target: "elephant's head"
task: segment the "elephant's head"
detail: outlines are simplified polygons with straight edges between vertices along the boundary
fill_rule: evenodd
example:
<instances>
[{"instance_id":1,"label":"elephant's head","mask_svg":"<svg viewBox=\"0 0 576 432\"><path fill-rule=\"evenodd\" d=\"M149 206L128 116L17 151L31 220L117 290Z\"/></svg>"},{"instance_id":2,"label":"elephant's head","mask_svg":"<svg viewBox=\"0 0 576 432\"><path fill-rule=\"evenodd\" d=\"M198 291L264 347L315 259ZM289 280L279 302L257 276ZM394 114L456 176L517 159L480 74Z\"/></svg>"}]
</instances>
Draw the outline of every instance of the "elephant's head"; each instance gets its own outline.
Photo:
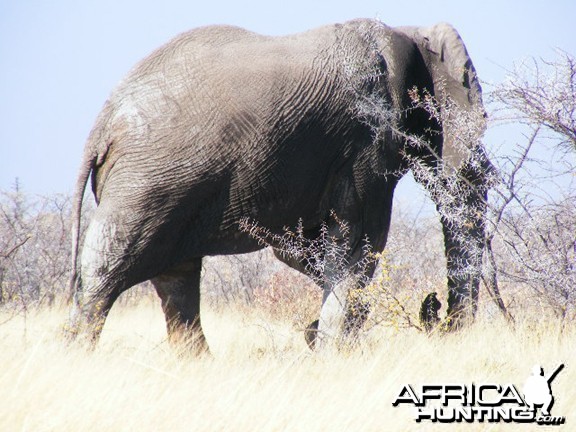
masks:
<instances>
[{"instance_id":1,"label":"elephant's head","mask_svg":"<svg viewBox=\"0 0 576 432\"><path fill-rule=\"evenodd\" d=\"M439 211L443 225L448 271L448 314L453 316L466 315L468 311L475 313L481 269L482 254L484 243L484 224L489 174L492 168L480 141L486 126L480 83L474 67L463 42L456 30L448 24L440 24L429 28L403 28L399 30L415 42L423 59L433 87L425 89L437 101L436 126L441 129L433 149L439 158L432 158L434 169L419 177L415 171L415 176L427 188Z\"/></svg>"}]
</instances>

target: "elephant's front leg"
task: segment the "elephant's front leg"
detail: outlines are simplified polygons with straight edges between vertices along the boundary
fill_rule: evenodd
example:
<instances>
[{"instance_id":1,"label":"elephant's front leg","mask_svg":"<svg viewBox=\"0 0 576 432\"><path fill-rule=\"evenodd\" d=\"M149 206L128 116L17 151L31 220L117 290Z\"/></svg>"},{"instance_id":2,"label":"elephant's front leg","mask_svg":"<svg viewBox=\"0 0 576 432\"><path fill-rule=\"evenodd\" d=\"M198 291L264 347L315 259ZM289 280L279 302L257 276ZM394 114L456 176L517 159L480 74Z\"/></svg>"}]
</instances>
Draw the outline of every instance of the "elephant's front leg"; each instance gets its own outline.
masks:
<instances>
[{"instance_id":1,"label":"elephant's front leg","mask_svg":"<svg viewBox=\"0 0 576 432\"><path fill-rule=\"evenodd\" d=\"M314 343L315 349L322 350L331 347L335 347L339 340L341 340L344 327L347 306L346 306L348 294L350 287L350 281L345 279L334 284L327 282L324 283L322 305L318 326L318 331Z\"/></svg>"},{"instance_id":2,"label":"elephant's front leg","mask_svg":"<svg viewBox=\"0 0 576 432\"><path fill-rule=\"evenodd\" d=\"M208 346L202 328L200 318L200 288L201 258L199 258L178 266L153 279L152 282L162 302L162 307L165 314L168 336L170 343L179 349L197 354L208 352Z\"/></svg>"},{"instance_id":3,"label":"elephant's front leg","mask_svg":"<svg viewBox=\"0 0 576 432\"><path fill-rule=\"evenodd\" d=\"M358 288L358 276L351 274L331 285L327 280L324 285L323 302L320 316L317 326L317 330L310 341L311 336L314 329L309 329L308 343L316 348L321 350L329 347L336 348L349 345L355 342L359 331L366 320L369 310L369 304L352 304L350 291Z\"/></svg>"}]
</instances>

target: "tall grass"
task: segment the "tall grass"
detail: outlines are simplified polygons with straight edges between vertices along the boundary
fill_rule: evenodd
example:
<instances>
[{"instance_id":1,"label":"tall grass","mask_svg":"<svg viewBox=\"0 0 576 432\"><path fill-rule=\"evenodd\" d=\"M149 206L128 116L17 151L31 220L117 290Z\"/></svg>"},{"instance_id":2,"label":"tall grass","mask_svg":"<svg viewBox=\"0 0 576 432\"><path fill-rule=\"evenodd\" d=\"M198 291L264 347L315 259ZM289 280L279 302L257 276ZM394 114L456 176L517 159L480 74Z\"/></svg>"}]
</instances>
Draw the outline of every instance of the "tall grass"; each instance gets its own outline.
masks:
<instances>
[{"instance_id":1,"label":"tall grass","mask_svg":"<svg viewBox=\"0 0 576 432\"><path fill-rule=\"evenodd\" d=\"M146 297L139 305L116 305L105 327L101 342L93 353L66 345L60 334L67 313L57 309L44 309L13 317L0 314L0 387L0 431L289 431L487 430L543 430L535 425L515 424L415 424L411 408L391 406L403 384L489 382L523 384L534 364L541 364L547 372L562 362L567 366L552 384L556 400L552 414L566 416L566 425L559 429L569 430L576 421L576 326L561 328L552 322L519 322L514 330L497 319L482 319L470 328L455 334L426 336L411 329L375 329L354 351L335 353L310 353L301 334L289 321L271 321L269 315L231 307L218 310L204 309L203 320L213 355L200 358L178 357L167 344L163 317L159 303Z\"/></svg>"}]
</instances>

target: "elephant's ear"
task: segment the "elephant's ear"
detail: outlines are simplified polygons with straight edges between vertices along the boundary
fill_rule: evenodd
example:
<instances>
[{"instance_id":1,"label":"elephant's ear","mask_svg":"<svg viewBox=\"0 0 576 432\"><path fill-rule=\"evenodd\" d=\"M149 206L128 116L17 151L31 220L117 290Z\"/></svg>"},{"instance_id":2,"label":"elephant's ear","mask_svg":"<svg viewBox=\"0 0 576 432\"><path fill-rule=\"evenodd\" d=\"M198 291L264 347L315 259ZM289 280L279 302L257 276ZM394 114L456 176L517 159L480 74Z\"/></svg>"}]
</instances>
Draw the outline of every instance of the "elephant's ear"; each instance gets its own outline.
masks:
<instances>
[{"instance_id":1,"label":"elephant's ear","mask_svg":"<svg viewBox=\"0 0 576 432\"><path fill-rule=\"evenodd\" d=\"M448 97L455 105L455 111L472 115L472 119L480 117L477 121L482 122L480 128L484 127L484 111L482 103L482 90L474 67L463 41L458 33L451 25L443 23L427 28L417 28L413 35L418 43L434 83L434 95L441 103L445 103ZM470 157L471 143L462 144L462 140L455 138L461 135L461 131L454 130L450 125L444 124L443 129L444 140L442 156L446 165L457 169Z\"/></svg>"},{"instance_id":2,"label":"elephant's ear","mask_svg":"<svg viewBox=\"0 0 576 432\"><path fill-rule=\"evenodd\" d=\"M456 30L450 24L442 23L432 27L420 29L427 49L431 55L429 59L429 66L436 85L441 80L446 80L445 85L449 85L448 93L454 100L464 108L467 105L481 103L481 89L474 66L462 39Z\"/></svg>"}]
</instances>

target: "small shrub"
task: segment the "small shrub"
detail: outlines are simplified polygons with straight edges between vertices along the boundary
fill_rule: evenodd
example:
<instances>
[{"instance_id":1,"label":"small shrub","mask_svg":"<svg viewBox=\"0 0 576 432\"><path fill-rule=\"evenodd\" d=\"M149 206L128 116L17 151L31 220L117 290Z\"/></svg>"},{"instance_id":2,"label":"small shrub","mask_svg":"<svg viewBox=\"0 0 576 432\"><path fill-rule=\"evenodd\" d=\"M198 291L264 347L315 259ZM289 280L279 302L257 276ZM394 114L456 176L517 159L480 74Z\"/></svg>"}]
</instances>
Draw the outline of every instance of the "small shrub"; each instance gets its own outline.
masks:
<instances>
[{"instance_id":1,"label":"small shrub","mask_svg":"<svg viewBox=\"0 0 576 432\"><path fill-rule=\"evenodd\" d=\"M266 285L257 287L253 293L253 303L257 308L276 320L290 320L297 329L304 329L309 323L317 318L318 313L321 301L321 289L308 278L292 270L284 269L273 274Z\"/></svg>"}]
</instances>

